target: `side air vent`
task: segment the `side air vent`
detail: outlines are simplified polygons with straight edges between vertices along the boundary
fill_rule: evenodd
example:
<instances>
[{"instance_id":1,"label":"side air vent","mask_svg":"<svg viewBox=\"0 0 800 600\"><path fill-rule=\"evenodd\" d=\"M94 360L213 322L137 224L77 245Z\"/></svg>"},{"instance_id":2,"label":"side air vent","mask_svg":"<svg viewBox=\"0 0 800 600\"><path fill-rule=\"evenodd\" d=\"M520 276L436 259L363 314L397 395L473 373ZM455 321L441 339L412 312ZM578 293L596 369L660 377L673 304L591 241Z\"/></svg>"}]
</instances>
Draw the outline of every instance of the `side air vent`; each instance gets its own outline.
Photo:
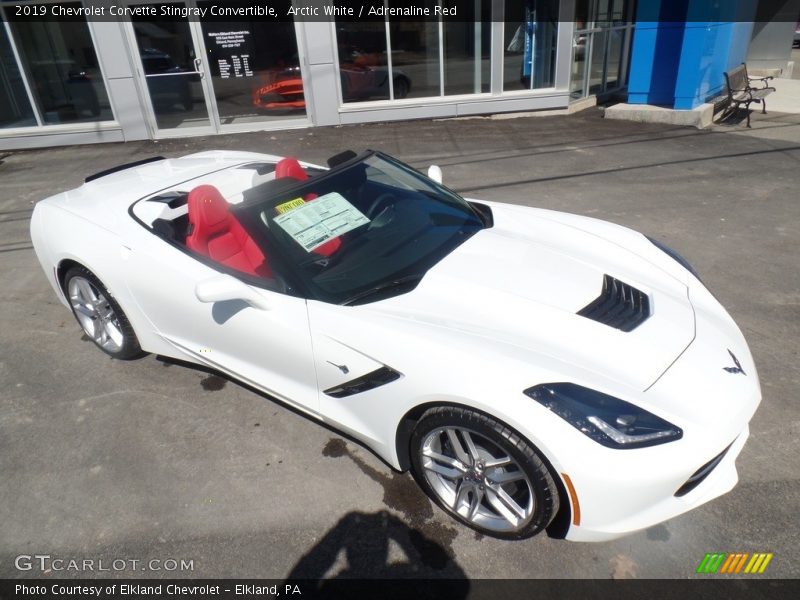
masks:
<instances>
[{"instance_id":1,"label":"side air vent","mask_svg":"<svg viewBox=\"0 0 800 600\"><path fill-rule=\"evenodd\" d=\"M650 317L650 303L647 294L606 274L604 277L602 290L599 297L581 310L577 314L625 332L630 332Z\"/></svg>"},{"instance_id":2,"label":"side air vent","mask_svg":"<svg viewBox=\"0 0 800 600\"><path fill-rule=\"evenodd\" d=\"M364 392L389 383L400 378L401 374L387 366L384 366L376 370L338 386L323 390L325 394L335 398L342 398Z\"/></svg>"}]
</instances>

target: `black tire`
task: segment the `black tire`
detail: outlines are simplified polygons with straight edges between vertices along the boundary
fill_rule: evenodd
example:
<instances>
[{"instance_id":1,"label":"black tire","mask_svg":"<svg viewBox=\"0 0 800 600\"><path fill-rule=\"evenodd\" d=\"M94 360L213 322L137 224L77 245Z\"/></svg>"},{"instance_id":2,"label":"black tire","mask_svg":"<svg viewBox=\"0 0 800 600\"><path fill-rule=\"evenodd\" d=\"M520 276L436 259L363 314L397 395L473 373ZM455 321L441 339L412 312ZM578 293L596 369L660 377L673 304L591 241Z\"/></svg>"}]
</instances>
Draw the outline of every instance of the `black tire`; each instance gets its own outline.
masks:
<instances>
[{"instance_id":1,"label":"black tire","mask_svg":"<svg viewBox=\"0 0 800 600\"><path fill-rule=\"evenodd\" d=\"M395 99L401 99L406 98L410 90L410 82L407 78L401 77L396 77L393 81L393 90Z\"/></svg>"},{"instance_id":2,"label":"black tire","mask_svg":"<svg viewBox=\"0 0 800 600\"><path fill-rule=\"evenodd\" d=\"M426 412L418 422L411 437L409 449L413 475L420 486L433 501L453 517L482 534L502 539L525 539L535 535L547 527L559 510L560 498L553 476L539 454L525 439L505 425L483 414L457 407L437 407ZM480 459L473 460L466 475L449 477L431 469L432 459L423 455L423 450L448 457L459 457L451 444L448 430L454 430L463 450L469 446L463 435L466 431ZM509 497L522 512L515 523L495 507L502 505L512 516L516 516L503 499ZM500 462L505 459L511 459L507 466L490 467L491 461ZM464 493L463 502L459 501L460 490ZM444 468L456 474L462 471ZM461 465L467 465L468 461L457 461ZM450 502L443 498L451 493ZM499 483L505 479L514 479L505 483ZM463 491L464 486L473 491Z\"/></svg>"},{"instance_id":3,"label":"black tire","mask_svg":"<svg viewBox=\"0 0 800 600\"><path fill-rule=\"evenodd\" d=\"M130 360L138 358L145 354L142 350L137 337L127 317L116 300L101 281L90 271L82 266L75 266L70 268L64 276L63 285L64 292L70 304L74 316L88 338L100 349L111 357L122 360ZM88 309L80 314L77 306L82 304L78 295L71 293L71 284L75 282L75 287L80 287L82 280L87 282L91 291L98 300L97 309L103 312L103 316L97 315L91 316ZM105 344L101 343L91 331L91 324L97 324L98 320L107 322L108 327L104 326L105 331L109 332L109 327L113 327L120 335L116 341L108 332L106 336L110 342ZM93 304L92 310L96 309ZM89 305L84 304L84 308Z\"/></svg>"}]
</instances>

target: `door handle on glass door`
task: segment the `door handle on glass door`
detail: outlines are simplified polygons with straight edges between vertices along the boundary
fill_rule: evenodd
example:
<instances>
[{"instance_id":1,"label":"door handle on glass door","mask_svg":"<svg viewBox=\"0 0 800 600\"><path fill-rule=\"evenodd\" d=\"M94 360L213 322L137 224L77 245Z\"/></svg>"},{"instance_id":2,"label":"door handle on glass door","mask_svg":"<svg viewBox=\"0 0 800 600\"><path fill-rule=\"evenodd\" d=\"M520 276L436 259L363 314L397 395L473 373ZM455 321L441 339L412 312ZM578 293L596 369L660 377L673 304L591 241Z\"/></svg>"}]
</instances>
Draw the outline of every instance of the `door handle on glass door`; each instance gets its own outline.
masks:
<instances>
[{"instance_id":1,"label":"door handle on glass door","mask_svg":"<svg viewBox=\"0 0 800 600\"><path fill-rule=\"evenodd\" d=\"M193 61L195 71L198 73L201 79L204 77L204 73L202 69L202 59L200 58L195 58Z\"/></svg>"}]
</instances>

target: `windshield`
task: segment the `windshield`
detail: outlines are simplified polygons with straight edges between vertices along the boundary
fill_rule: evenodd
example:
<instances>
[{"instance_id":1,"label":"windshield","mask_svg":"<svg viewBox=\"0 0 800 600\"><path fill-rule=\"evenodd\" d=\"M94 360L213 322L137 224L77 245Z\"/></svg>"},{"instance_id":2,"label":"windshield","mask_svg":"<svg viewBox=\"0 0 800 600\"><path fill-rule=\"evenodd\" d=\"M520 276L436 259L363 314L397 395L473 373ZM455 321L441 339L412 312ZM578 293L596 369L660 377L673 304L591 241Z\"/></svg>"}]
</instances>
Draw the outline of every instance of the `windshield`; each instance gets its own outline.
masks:
<instances>
[{"instance_id":1,"label":"windshield","mask_svg":"<svg viewBox=\"0 0 800 600\"><path fill-rule=\"evenodd\" d=\"M281 179L268 182L245 193L245 201L235 209L238 217L261 243L272 260L278 258L284 275L295 285L301 285L309 297L331 303L354 304L372 301L412 290L430 268L484 226L477 212L463 199L409 167L382 154L372 153L360 159L303 182Z\"/></svg>"}]
</instances>

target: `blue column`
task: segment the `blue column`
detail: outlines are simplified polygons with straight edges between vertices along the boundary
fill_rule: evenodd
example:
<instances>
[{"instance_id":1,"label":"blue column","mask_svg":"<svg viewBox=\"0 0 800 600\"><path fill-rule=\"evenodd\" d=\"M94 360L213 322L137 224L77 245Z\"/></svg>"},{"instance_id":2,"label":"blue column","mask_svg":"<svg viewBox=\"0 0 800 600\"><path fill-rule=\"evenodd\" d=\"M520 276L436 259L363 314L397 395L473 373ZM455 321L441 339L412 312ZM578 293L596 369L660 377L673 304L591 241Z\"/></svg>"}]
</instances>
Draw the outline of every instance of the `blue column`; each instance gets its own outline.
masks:
<instances>
[{"instance_id":1,"label":"blue column","mask_svg":"<svg viewBox=\"0 0 800 600\"><path fill-rule=\"evenodd\" d=\"M744 61L750 40L757 1L751 0L642 0L637 7L637 21L631 52L631 64L628 89L628 102L634 104L652 104L678 109L693 109L724 89L724 72Z\"/></svg>"}]
</instances>

